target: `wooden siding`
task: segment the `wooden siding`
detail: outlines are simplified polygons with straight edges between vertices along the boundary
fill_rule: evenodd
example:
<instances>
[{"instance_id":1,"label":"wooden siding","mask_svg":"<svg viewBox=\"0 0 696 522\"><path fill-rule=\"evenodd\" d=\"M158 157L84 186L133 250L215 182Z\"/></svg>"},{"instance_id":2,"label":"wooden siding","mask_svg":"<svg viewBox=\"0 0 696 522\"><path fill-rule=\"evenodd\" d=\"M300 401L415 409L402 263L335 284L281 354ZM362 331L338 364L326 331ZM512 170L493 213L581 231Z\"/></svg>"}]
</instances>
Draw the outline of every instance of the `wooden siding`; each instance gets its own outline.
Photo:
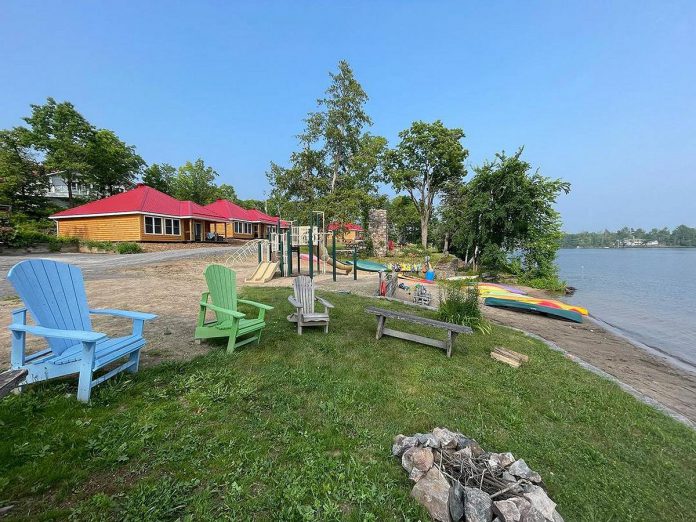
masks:
<instances>
[{"instance_id":1,"label":"wooden siding","mask_svg":"<svg viewBox=\"0 0 696 522\"><path fill-rule=\"evenodd\" d=\"M101 216L78 218L66 218L57 220L57 232L59 237L75 237L87 240L110 241L140 241L142 234L142 216L136 215L121 215L117 216Z\"/></svg>"}]
</instances>

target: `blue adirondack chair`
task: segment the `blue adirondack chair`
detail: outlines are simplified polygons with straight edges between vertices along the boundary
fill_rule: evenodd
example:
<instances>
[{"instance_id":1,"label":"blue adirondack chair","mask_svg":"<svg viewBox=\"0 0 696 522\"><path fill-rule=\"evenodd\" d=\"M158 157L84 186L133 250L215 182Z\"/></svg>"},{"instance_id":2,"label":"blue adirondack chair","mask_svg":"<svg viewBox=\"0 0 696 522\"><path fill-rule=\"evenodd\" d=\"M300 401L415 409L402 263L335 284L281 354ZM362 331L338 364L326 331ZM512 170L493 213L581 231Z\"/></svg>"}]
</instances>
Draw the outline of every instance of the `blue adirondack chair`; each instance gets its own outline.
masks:
<instances>
[{"instance_id":1,"label":"blue adirondack chair","mask_svg":"<svg viewBox=\"0 0 696 522\"><path fill-rule=\"evenodd\" d=\"M145 343L143 336L144 321L156 318L154 314L108 309L89 309L80 268L68 264L44 259L22 261L12 267L7 277L26 307L12 311L12 324L8 327L12 332L11 364L13 369L25 369L29 372L23 384L79 373L77 399L88 403L92 388L122 371L137 372L141 350ZM90 314L110 315L132 319L132 334L127 336L111 338L92 330ZM48 349L30 354L25 353L25 339L27 333L47 338ZM127 356L128 360L95 379L93 373ZM27 310L36 324L32 325L27 324Z\"/></svg>"}]
</instances>

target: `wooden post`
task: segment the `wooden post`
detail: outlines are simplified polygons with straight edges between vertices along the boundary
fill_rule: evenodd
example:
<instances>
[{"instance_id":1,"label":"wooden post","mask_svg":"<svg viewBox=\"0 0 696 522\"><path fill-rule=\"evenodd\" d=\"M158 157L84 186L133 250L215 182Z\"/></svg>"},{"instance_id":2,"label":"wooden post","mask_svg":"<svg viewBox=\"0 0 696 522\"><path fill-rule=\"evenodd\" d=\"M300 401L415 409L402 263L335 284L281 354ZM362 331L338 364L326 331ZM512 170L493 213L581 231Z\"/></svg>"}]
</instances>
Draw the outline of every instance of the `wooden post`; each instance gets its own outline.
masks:
<instances>
[{"instance_id":1,"label":"wooden post","mask_svg":"<svg viewBox=\"0 0 696 522\"><path fill-rule=\"evenodd\" d=\"M257 246L258 248L258 263L260 264L262 261L262 246L260 241Z\"/></svg>"},{"instance_id":2,"label":"wooden post","mask_svg":"<svg viewBox=\"0 0 696 522\"><path fill-rule=\"evenodd\" d=\"M308 242L309 264L309 277L313 279L313 272L314 268L313 263L313 243L312 232L313 228L310 220L310 225L308 233Z\"/></svg>"},{"instance_id":3,"label":"wooden post","mask_svg":"<svg viewBox=\"0 0 696 522\"><path fill-rule=\"evenodd\" d=\"M376 336L376 339L379 340L383 335L384 327L386 320L387 319L383 316L378 316L377 320L378 320Z\"/></svg>"},{"instance_id":4,"label":"wooden post","mask_svg":"<svg viewBox=\"0 0 696 522\"><path fill-rule=\"evenodd\" d=\"M357 280L357 250L354 246L353 253L353 275L354 280Z\"/></svg>"},{"instance_id":5,"label":"wooden post","mask_svg":"<svg viewBox=\"0 0 696 522\"><path fill-rule=\"evenodd\" d=\"M332 267L332 272L333 280L335 283L336 279L336 230L333 230L332 239L332 262L333 266Z\"/></svg>"}]
</instances>

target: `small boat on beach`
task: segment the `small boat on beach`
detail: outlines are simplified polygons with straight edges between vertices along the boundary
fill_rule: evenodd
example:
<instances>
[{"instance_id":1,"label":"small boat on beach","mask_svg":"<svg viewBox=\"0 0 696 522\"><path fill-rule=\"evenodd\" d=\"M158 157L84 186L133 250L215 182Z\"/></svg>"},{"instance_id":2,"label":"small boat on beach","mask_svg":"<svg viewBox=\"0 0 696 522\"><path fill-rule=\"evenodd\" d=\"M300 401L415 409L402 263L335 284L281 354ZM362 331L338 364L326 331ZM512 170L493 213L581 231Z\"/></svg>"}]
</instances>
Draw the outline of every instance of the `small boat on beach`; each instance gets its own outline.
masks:
<instances>
[{"instance_id":1,"label":"small boat on beach","mask_svg":"<svg viewBox=\"0 0 696 522\"><path fill-rule=\"evenodd\" d=\"M538 298L527 295L524 291L511 286L493 283L479 283L478 287L480 296L484 299L484 304L488 306L508 308L540 313L565 319L580 323L584 322L582 317L588 315L588 310L582 307L568 304L554 299L546 298Z\"/></svg>"}]
</instances>

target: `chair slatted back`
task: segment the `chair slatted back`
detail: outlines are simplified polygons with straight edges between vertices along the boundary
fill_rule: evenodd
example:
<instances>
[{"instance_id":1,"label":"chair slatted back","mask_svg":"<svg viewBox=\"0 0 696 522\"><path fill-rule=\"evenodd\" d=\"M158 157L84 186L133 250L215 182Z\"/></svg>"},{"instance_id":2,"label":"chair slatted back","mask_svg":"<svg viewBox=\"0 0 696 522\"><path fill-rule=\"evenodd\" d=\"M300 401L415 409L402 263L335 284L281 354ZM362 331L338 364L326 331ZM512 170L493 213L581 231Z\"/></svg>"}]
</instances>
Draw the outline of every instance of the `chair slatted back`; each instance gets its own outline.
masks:
<instances>
[{"instance_id":1,"label":"chair slatted back","mask_svg":"<svg viewBox=\"0 0 696 522\"><path fill-rule=\"evenodd\" d=\"M308 276L301 275L295 278L293 284L294 294L296 299L303 304L303 313L314 313L314 303L315 299L314 294L314 287L313 280Z\"/></svg>"},{"instance_id":2,"label":"chair slatted back","mask_svg":"<svg viewBox=\"0 0 696 522\"><path fill-rule=\"evenodd\" d=\"M7 277L24 303L31 316L38 326L62 330L71 330L92 331L92 327L82 273L79 268L69 264L45 259L34 259L20 262L12 267ZM49 338L48 345L53 352L59 355L70 346L77 343L72 340Z\"/></svg>"},{"instance_id":3,"label":"chair slatted back","mask_svg":"<svg viewBox=\"0 0 696 522\"><path fill-rule=\"evenodd\" d=\"M236 273L232 270L222 265L216 264L211 264L206 267L204 273L212 304L233 311L237 311ZM219 312L215 312L217 321L221 322L232 319L230 315Z\"/></svg>"}]
</instances>

